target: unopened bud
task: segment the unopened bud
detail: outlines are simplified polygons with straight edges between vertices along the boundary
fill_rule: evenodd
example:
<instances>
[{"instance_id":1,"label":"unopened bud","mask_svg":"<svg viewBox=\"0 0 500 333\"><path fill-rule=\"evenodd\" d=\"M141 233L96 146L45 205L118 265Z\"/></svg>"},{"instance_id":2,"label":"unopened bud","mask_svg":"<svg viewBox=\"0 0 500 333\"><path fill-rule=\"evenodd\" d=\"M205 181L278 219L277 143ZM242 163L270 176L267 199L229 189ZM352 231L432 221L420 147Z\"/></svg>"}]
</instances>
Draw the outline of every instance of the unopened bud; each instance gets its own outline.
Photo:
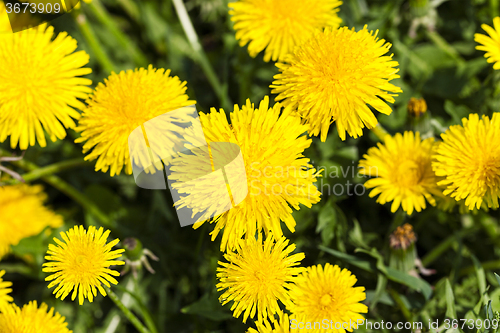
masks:
<instances>
[{"instance_id":1,"label":"unopened bud","mask_svg":"<svg viewBox=\"0 0 500 333\"><path fill-rule=\"evenodd\" d=\"M405 250L411 246L417 239L415 234L411 225L406 222L403 226L398 226L394 232L390 236L390 244L391 248L396 249L401 249Z\"/></svg>"},{"instance_id":2,"label":"unopened bud","mask_svg":"<svg viewBox=\"0 0 500 333\"><path fill-rule=\"evenodd\" d=\"M131 270L135 278L137 278L139 270L143 267L147 269L150 273L154 274L155 272L148 261L148 257L155 261L160 260L149 249L143 248L142 244L138 239L134 238L128 238L123 241L123 247L125 250L125 267L121 274L122 276Z\"/></svg>"},{"instance_id":3,"label":"unopened bud","mask_svg":"<svg viewBox=\"0 0 500 333\"><path fill-rule=\"evenodd\" d=\"M407 107L409 115L413 117L417 118L421 116L427 112L427 105L425 99L421 98L416 98L412 97L408 103Z\"/></svg>"},{"instance_id":4,"label":"unopened bud","mask_svg":"<svg viewBox=\"0 0 500 333\"><path fill-rule=\"evenodd\" d=\"M417 255L415 246L416 238L413 228L410 224L404 224L403 226L398 226L394 232L390 236L390 246L391 250L390 257L390 266L407 273L414 270L416 258L417 260Z\"/></svg>"}]
</instances>

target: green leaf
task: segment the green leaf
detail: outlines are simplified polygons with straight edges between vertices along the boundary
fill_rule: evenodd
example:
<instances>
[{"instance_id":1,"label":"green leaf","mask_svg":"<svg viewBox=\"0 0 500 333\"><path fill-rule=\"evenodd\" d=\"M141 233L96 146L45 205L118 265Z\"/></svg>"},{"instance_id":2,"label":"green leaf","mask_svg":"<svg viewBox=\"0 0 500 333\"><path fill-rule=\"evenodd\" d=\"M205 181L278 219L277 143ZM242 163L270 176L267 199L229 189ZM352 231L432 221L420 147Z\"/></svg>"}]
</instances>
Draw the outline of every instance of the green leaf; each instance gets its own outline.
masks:
<instances>
[{"instance_id":1,"label":"green leaf","mask_svg":"<svg viewBox=\"0 0 500 333\"><path fill-rule=\"evenodd\" d=\"M232 317L231 313L222 307L216 297L210 296L209 294L205 294L201 299L192 304L181 309L181 312L185 314L189 314L201 316L216 321L221 321L230 319Z\"/></svg>"},{"instance_id":2,"label":"green leaf","mask_svg":"<svg viewBox=\"0 0 500 333\"><path fill-rule=\"evenodd\" d=\"M478 284L480 295L482 296L485 294L486 290L486 279L484 269L478 259L472 254L470 254L472 261L473 261L476 274L478 280Z\"/></svg>"},{"instance_id":3,"label":"green leaf","mask_svg":"<svg viewBox=\"0 0 500 333\"><path fill-rule=\"evenodd\" d=\"M358 257L336 251L323 246L319 246L319 249L333 255L338 258L346 262L369 272L374 272L375 268L386 276L390 280L407 286L417 291L422 293L426 300L429 300L432 294L432 288L426 281L395 269L385 266L383 262L383 258L374 247L369 251L362 249L356 249L357 252L365 253L371 256L377 260L377 263L359 258Z\"/></svg>"},{"instance_id":4,"label":"green leaf","mask_svg":"<svg viewBox=\"0 0 500 333\"><path fill-rule=\"evenodd\" d=\"M347 146L349 147L345 147L338 149L335 155L339 157L342 157L348 160L352 161L356 161L359 159L359 155L358 148L355 146ZM355 169L355 166L351 166L354 167Z\"/></svg>"},{"instance_id":5,"label":"green leaf","mask_svg":"<svg viewBox=\"0 0 500 333\"><path fill-rule=\"evenodd\" d=\"M465 314L464 318L468 320L471 319L473 319L475 321L477 318L476 313L475 315L474 311L470 310Z\"/></svg>"},{"instance_id":6,"label":"green leaf","mask_svg":"<svg viewBox=\"0 0 500 333\"><path fill-rule=\"evenodd\" d=\"M380 273L378 276L377 280L377 284L374 295L371 301L370 308L374 309L386 291L387 283L387 279L384 274Z\"/></svg>"},{"instance_id":7,"label":"green leaf","mask_svg":"<svg viewBox=\"0 0 500 333\"><path fill-rule=\"evenodd\" d=\"M371 260L363 259L356 256L351 255L340 252L321 245L317 246L320 250L330 254L339 259L347 263L362 269L368 272L372 273L376 272L376 264Z\"/></svg>"},{"instance_id":8,"label":"green leaf","mask_svg":"<svg viewBox=\"0 0 500 333\"><path fill-rule=\"evenodd\" d=\"M444 108L446 112L447 113L453 118L453 122L457 124L461 123L461 119L468 116L468 115L473 112L467 106L463 105L455 105L452 101L448 100L446 100L444 104Z\"/></svg>"},{"instance_id":9,"label":"green leaf","mask_svg":"<svg viewBox=\"0 0 500 333\"><path fill-rule=\"evenodd\" d=\"M446 306L447 304L446 313L446 317L453 319L456 319L456 317L455 300L454 295L449 279L446 279L446 287L445 285L446 291Z\"/></svg>"},{"instance_id":10,"label":"green leaf","mask_svg":"<svg viewBox=\"0 0 500 333\"><path fill-rule=\"evenodd\" d=\"M3 263L1 264L0 265L0 271L5 270L7 274L8 273L16 273L25 275L29 276L31 275L35 275L30 267L23 263Z\"/></svg>"},{"instance_id":11,"label":"green leaf","mask_svg":"<svg viewBox=\"0 0 500 333\"><path fill-rule=\"evenodd\" d=\"M337 213L332 202L328 202L321 210L318 217L318 223L316 229L316 233L321 233L322 243L325 245L329 244L335 235L335 229L337 222Z\"/></svg>"},{"instance_id":12,"label":"green leaf","mask_svg":"<svg viewBox=\"0 0 500 333\"><path fill-rule=\"evenodd\" d=\"M386 274L386 267L384 263L384 259L380 253L378 252L376 248L372 248L370 251L362 249L355 249L355 252L358 253L363 253L367 254L371 256L377 260L377 264L376 265L378 270L385 274Z\"/></svg>"},{"instance_id":13,"label":"green leaf","mask_svg":"<svg viewBox=\"0 0 500 333\"><path fill-rule=\"evenodd\" d=\"M92 198L92 200L104 213L111 214L121 210L121 211L125 210L123 203L122 205L121 197L112 191L108 188L98 184L92 184L85 188L84 192L87 197Z\"/></svg>"},{"instance_id":14,"label":"green leaf","mask_svg":"<svg viewBox=\"0 0 500 333\"><path fill-rule=\"evenodd\" d=\"M492 302L491 299L485 307L486 314L486 318L488 319L494 319L494 315L492 309Z\"/></svg>"},{"instance_id":15,"label":"green leaf","mask_svg":"<svg viewBox=\"0 0 500 333\"><path fill-rule=\"evenodd\" d=\"M425 45L414 47L413 51L417 57L421 59L425 59L426 65L432 67L433 70L446 67L452 66L456 63L452 56L451 56L444 50L437 46L430 44L423 44Z\"/></svg>"},{"instance_id":16,"label":"green leaf","mask_svg":"<svg viewBox=\"0 0 500 333\"><path fill-rule=\"evenodd\" d=\"M369 247L363 238L363 233L361 228L357 219L353 219L354 226L349 233L349 237L352 243L356 246L366 249L370 248Z\"/></svg>"},{"instance_id":17,"label":"green leaf","mask_svg":"<svg viewBox=\"0 0 500 333\"><path fill-rule=\"evenodd\" d=\"M387 267L387 277L391 280L407 286L417 291L422 293L426 300L429 300L433 292L431 287L425 280L413 276L395 269Z\"/></svg>"}]
</instances>

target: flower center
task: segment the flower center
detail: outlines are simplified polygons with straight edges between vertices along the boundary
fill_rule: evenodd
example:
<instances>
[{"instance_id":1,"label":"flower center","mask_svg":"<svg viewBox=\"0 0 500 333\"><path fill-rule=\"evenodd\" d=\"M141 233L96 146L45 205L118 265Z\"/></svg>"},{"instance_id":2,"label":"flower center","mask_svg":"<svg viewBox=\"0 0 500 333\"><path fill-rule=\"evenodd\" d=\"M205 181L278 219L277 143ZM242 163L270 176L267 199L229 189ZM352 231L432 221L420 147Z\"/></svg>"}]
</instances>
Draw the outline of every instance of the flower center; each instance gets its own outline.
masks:
<instances>
[{"instance_id":1,"label":"flower center","mask_svg":"<svg viewBox=\"0 0 500 333\"><path fill-rule=\"evenodd\" d=\"M333 298L330 294L326 294L322 296L320 300L320 304L323 306L327 306L331 304L333 300Z\"/></svg>"},{"instance_id":2,"label":"flower center","mask_svg":"<svg viewBox=\"0 0 500 333\"><path fill-rule=\"evenodd\" d=\"M395 175L396 179L396 183L403 187L411 187L416 185L420 183L422 177L422 173L418 165L415 161L411 160L404 160L399 166Z\"/></svg>"},{"instance_id":3,"label":"flower center","mask_svg":"<svg viewBox=\"0 0 500 333\"><path fill-rule=\"evenodd\" d=\"M78 255L75 260L77 264L81 265L82 264L83 264L87 262L87 258L83 255Z\"/></svg>"},{"instance_id":4,"label":"flower center","mask_svg":"<svg viewBox=\"0 0 500 333\"><path fill-rule=\"evenodd\" d=\"M269 279L269 277L264 272L260 271L255 271L254 274L255 277L258 282L261 283L267 282Z\"/></svg>"}]
</instances>

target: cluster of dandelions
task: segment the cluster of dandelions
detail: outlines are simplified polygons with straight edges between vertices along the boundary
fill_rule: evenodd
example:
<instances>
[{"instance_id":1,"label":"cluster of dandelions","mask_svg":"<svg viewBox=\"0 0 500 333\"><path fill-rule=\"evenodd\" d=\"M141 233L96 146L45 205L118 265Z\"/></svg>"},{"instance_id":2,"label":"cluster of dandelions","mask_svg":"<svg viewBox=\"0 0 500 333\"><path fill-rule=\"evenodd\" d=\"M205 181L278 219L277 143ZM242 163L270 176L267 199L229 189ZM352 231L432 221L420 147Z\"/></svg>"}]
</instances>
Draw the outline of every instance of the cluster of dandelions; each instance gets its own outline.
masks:
<instances>
[{"instance_id":1,"label":"cluster of dandelions","mask_svg":"<svg viewBox=\"0 0 500 333\"><path fill-rule=\"evenodd\" d=\"M378 195L377 202L382 204L392 202L390 211L394 212L401 206L409 215L414 211L419 212L426 208L426 202L448 210L458 203L462 211L471 211L479 209L498 208L500 195L500 149L496 143L500 138L500 113L495 113L491 116L472 114L462 119L462 125L454 125L441 134L441 141L435 141L433 137L422 140L419 133L408 132L385 137L384 142L370 149L359 165L364 175L378 175L364 184L368 188L373 188L370 194L371 198ZM485 56L489 63L494 63L493 68L500 69L500 16L493 20L494 28L483 23L482 27L489 35L475 34L475 40L480 44L475 48L486 52ZM425 102L416 104L411 102L412 116L418 117L427 111ZM414 109L416 105L418 109L416 113Z\"/></svg>"},{"instance_id":2,"label":"cluster of dandelions","mask_svg":"<svg viewBox=\"0 0 500 333\"><path fill-rule=\"evenodd\" d=\"M307 329L313 329L312 323L328 319L335 323L356 322L363 319L362 313L366 313L368 309L366 305L359 303L366 298L363 287L354 287L357 279L350 271L328 264L304 268L299 266L301 261L306 256L302 253L293 253L297 247L282 236L276 239L272 236L264 239L259 232L258 238L240 239L237 249L224 254L225 262L220 262L217 271L217 291L223 291L220 300L223 305L232 301L231 309L235 318L242 316L243 323L249 318L254 319L258 332L288 332L290 325L288 318L297 320ZM292 314L286 313L280 304ZM251 327L248 332L256 332ZM321 331L317 329L311 332Z\"/></svg>"},{"instance_id":3,"label":"cluster of dandelions","mask_svg":"<svg viewBox=\"0 0 500 333\"><path fill-rule=\"evenodd\" d=\"M207 142L232 142L240 147L251 192L240 205L214 218L213 240L222 231L221 248L228 262L222 262L217 274L222 303L232 302L232 309L237 318L243 313L243 320L256 317L258 326L276 325L274 315L286 316L278 302L298 318L316 318L320 310L338 320L366 312L366 306L357 304L365 298L362 287L353 287L356 280L348 271L330 265L306 268L298 267L305 254L292 254L295 249L282 235L282 221L292 233L296 229L292 211L302 205L309 207L320 200L320 193L314 185L318 173L303 154L312 142L303 134L311 130L311 124L300 121L304 105L298 110L289 101L294 99L293 91L280 94L284 107L278 102L272 107L267 96L256 107L249 100L243 107L235 106L229 124L224 111L213 110L200 116ZM91 81L80 76L88 74L88 55L83 51L75 52L76 41L63 32L53 40L53 28L43 25L18 34L6 35L0 49L1 70L4 76L0 88L0 142L10 138L11 147L25 149L37 143L44 148L47 134L52 141L65 138L67 129L74 129L82 135L76 142L84 143L83 150L87 160L96 160L96 171L110 172L111 176L124 172L131 175L132 167L127 142L131 132L153 118L195 103L186 95L186 84L163 69L148 68L112 74L89 95ZM93 228L76 227L64 233L49 246L43 271L52 274L46 278L56 297L63 300L68 296L82 304L87 298L91 303L98 292L104 295L118 274L109 266L124 264L117 260L123 250L111 250L117 241L105 244L109 233ZM336 15L340 1L323 1L319 7L310 2L296 2L314 16L313 25L303 28L309 21L297 21L291 34L286 33L286 25L281 28L288 43L269 56L284 62L286 53L312 36L319 37L316 30L327 26L337 30L340 21ZM358 55L367 48L372 49L370 61L380 59L380 74L390 80L395 77L394 62L381 56L387 52L388 44L378 42L374 34L342 29L334 52L341 57L340 43L350 40L353 44L362 42L364 46L357 49ZM343 90L339 95L339 103L330 106L328 114L312 114L311 123L322 117L338 117L344 125L344 117L339 117L340 105L349 97ZM391 103L391 97L385 92L399 89L379 82L366 82L375 87L373 97L367 101L375 102L378 92ZM37 311L36 304L31 303L21 310L14 308L3 313L6 319L24 312L45 314L46 306ZM13 51L18 54L26 54L30 68L20 68L11 55ZM324 84L333 77L342 75L353 69L337 64L328 78L324 78ZM359 126L368 121L360 104L352 110ZM295 79L284 73L283 82L275 82L276 86L287 86ZM275 1L274 12L286 10L287 4L282 1ZM28 59L46 51L52 57L39 61ZM309 70L313 76L325 59L318 59ZM303 306L313 293L318 302ZM368 64L359 64L359 76L367 70ZM39 86L26 84L33 81L32 73L36 73ZM54 321L62 325L64 320L58 315L53 315ZM232 12L236 18L239 14L237 2ZM347 127L351 135L360 131ZM269 195L277 188L283 189L277 194ZM14 111L21 109L21 114L14 115Z\"/></svg>"},{"instance_id":4,"label":"cluster of dandelions","mask_svg":"<svg viewBox=\"0 0 500 333\"><path fill-rule=\"evenodd\" d=\"M11 245L16 245L21 239L36 235L47 228L59 228L63 222L61 217L42 205L46 198L40 186L17 185L0 187L0 214L2 218L0 224L0 259L9 253ZM21 308L16 305L10 295L13 286L12 282L2 280L6 271L0 271L0 333L24 333L47 332L70 333L64 318L52 308L50 310L44 302L39 307L36 301L29 302ZM32 218L37 215L37 219Z\"/></svg>"},{"instance_id":5,"label":"cluster of dandelions","mask_svg":"<svg viewBox=\"0 0 500 333\"><path fill-rule=\"evenodd\" d=\"M87 231L81 226L76 226L66 232L61 232L62 241L56 238L54 240L58 245L50 244L43 270L53 274L47 277L46 281L52 281L49 287L57 286L53 294L63 299L71 293L73 301L78 296L79 303L83 304L85 298L92 302L98 291L104 296L107 294L102 285L109 288L111 283L116 285L117 281L112 277L120 274L109 267L115 265L124 265L123 261L113 260L120 257L123 249L111 251L113 246L117 244L118 240L106 243L110 231L104 232L103 228L97 229L91 226ZM51 307L50 311L45 302L38 306L36 301L29 302L21 308L13 303L13 299L10 295L12 282L3 281L4 271L0 271L0 333L42 333L47 332L70 333L64 318Z\"/></svg>"},{"instance_id":6,"label":"cluster of dandelions","mask_svg":"<svg viewBox=\"0 0 500 333\"><path fill-rule=\"evenodd\" d=\"M407 132L393 136L387 135L382 143L378 143L377 147L370 148L359 164L362 174L378 177L367 180L365 187L374 189L370 192L370 197L378 196L377 201L381 204L392 202L390 211L394 212L401 206L406 213L411 214L415 211L419 212L426 208L426 201L433 206L453 208L453 203L460 205L463 210L474 210L482 208L499 208L498 199L500 195L500 148L495 144L500 138L500 113L494 113L492 117L485 116L481 118L476 114L471 114L462 120L462 125L453 125L441 135L441 141L435 141L433 137L422 140L419 133Z\"/></svg>"},{"instance_id":7,"label":"cluster of dandelions","mask_svg":"<svg viewBox=\"0 0 500 333\"><path fill-rule=\"evenodd\" d=\"M258 332L287 332L290 319L310 323L326 318L336 322L361 319L366 312L364 287L353 287L357 279L348 271L332 265L300 267L304 253L294 253L296 247L283 237L282 221L292 233L296 225L292 211L319 202L320 194L314 184L318 174L303 153L311 144L305 133L325 139L333 122L341 139L361 137L364 127L373 128L378 124L372 109L389 116L394 98L402 90L390 81L399 78L397 64L389 53L391 45L366 27L358 31L342 26L337 13L341 2L337 0L240 0L229 4L237 40L254 56L264 50L264 61L275 61L280 72L270 86L278 102L271 106L267 96L256 106L249 101L242 107L235 106L228 123L224 110L213 110L199 117L207 142L232 142L241 148L250 195L237 206L211 220L213 241L222 232L221 247L226 261L219 262L217 287L223 304L230 303L234 316L255 319ZM45 147L47 134L51 141L65 138L67 128L80 132L86 160L96 160L96 171L109 172L112 176L133 171L127 143L130 132L156 117L195 103L186 95L186 83L162 69L148 68L113 73L92 92L90 80L80 77L92 71L85 67L90 57L83 51L76 52L76 41L64 32L53 38L53 28L43 25L19 33L0 35L0 143L10 138L11 147L25 149L36 144ZM430 138L422 140L419 133L408 132L385 137L379 145L370 149L360 164L366 171L376 167L378 176L365 183L381 203L392 202L393 213L401 206L409 215L450 196L470 209L486 206L498 209L500 148L494 145L499 135L499 116L480 118L473 114L460 125L453 126L442 135L442 143ZM50 245L44 270L56 297L92 301L99 291L103 296L119 274L109 266L124 264L118 260L123 250L111 250L118 240L106 244L109 232L102 229L74 227ZM67 332L63 317L34 301L21 309L11 303L10 283L0 281L1 332L40 332L34 322L52 327L58 332ZM3 188L27 203L33 212L47 217L31 227L12 231L12 236L0 240L0 256L21 239L49 227L58 228L63 222L42 205L44 197L38 188L8 186ZM477 35L476 39L497 70L500 59L498 50L500 19L495 18L495 29L483 26L490 36ZM183 205L199 205L189 197L195 190L212 186L207 183L184 189ZM22 218L9 203L0 207L16 221ZM173 164L174 176L182 178L183 168ZM14 55L23 57L27 66L16 61ZM187 134L179 127L179 135Z\"/></svg>"},{"instance_id":8,"label":"cluster of dandelions","mask_svg":"<svg viewBox=\"0 0 500 333\"><path fill-rule=\"evenodd\" d=\"M272 92L278 94L276 100L295 111L309 127L310 135L321 135L321 140L325 140L331 123L335 123L340 137L345 140L346 133L355 138L361 136L363 127L373 128L378 124L371 108L389 116L391 109L385 102L393 103L395 94L402 90L389 81L398 78L397 62L389 54L390 45L365 28L357 32L344 27L338 28L339 20L336 14L340 1L319 1L316 8L323 8L321 17L316 10L301 11L300 20L295 10L287 10L289 3L285 1L267 1L241 0L230 5L236 36L242 46L248 43L248 52L253 56L265 49L264 60L278 60L277 66L280 72L271 86ZM442 137L442 142L436 142L431 137L422 140L419 133L409 132L383 138L384 142L369 150L360 163L361 171L368 176L378 175L366 182L365 186L372 189L370 197L379 196L377 201L382 204L392 202L391 211L395 212L400 207L409 214L426 209L426 202L432 205L449 206L455 202L465 209L471 210L483 207L498 208L499 175L500 157L493 143L498 131L494 114L491 125L488 116L479 121L477 115L470 115L469 120L463 119L463 126L452 126ZM494 18L494 27L481 25L488 35L476 34L475 39L480 45L476 49L486 51L487 62L494 63L494 69L500 69L500 17ZM292 29L298 29L299 38L293 39L293 49L288 35ZM287 20L293 28L275 26L271 22ZM311 1L302 1L299 6L307 7L311 5Z\"/></svg>"}]
</instances>

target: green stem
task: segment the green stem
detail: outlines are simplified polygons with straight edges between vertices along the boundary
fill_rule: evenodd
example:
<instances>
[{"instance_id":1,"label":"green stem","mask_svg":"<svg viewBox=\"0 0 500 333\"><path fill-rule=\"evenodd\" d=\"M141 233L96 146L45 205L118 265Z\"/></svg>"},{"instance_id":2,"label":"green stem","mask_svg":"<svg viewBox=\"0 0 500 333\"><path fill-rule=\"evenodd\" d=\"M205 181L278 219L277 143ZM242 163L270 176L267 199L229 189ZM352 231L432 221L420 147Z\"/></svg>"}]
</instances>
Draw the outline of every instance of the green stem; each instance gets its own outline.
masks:
<instances>
[{"instance_id":1,"label":"green stem","mask_svg":"<svg viewBox=\"0 0 500 333\"><path fill-rule=\"evenodd\" d=\"M111 229L113 228L113 224L110 218L106 214L102 212L96 204L68 183L54 175L42 175L40 178L45 182L65 194L79 204L91 214L104 226ZM24 159L19 161L11 162L10 163L30 173L36 173L36 170L41 169L35 164ZM0 148L0 156L9 156L8 152Z\"/></svg>"},{"instance_id":2,"label":"green stem","mask_svg":"<svg viewBox=\"0 0 500 333\"><path fill-rule=\"evenodd\" d=\"M492 18L493 19L498 16L499 16L499 0L490 0L490 10Z\"/></svg>"},{"instance_id":3,"label":"green stem","mask_svg":"<svg viewBox=\"0 0 500 333\"><path fill-rule=\"evenodd\" d=\"M195 58L205 74L217 96L220 101L222 106L226 111L230 112L232 108L232 103L227 93L227 89L219 81L199 41L198 37L185 7L183 0L172 0L183 29L190 44L195 54Z\"/></svg>"},{"instance_id":4,"label":"green stem","mask_svg":"<svg viewBox=\"0 0 500 333\"><path fill-rule=\"evenodd\" d=\"M440 35L436 31L432 31L426 30L426 34L429 39L439 48L446 53L451 57L460 65L464 65L465 61L456 50L453 46L452 46Z\"/></svg>"},{"instance_id":5,"label":"green stem","mask_svg":"<svg viewBox=\"0 0 500 333\"><path fill-rule=\"evenodd\" d=\"M432 320L427 310L423 310L420 314L420 315L422 319L424 324L428 324L427 325L426 325L429 331L429 332L433 333L437 333L436 332L433 328L432 330L429 325L428 325Z\"/></svg>"},{"instance_id":6,"label":"green stem","mask_svg":"<svg viewBox=\"0 0 500 333\"><path fill-rule=\"evenodd\" d=\"M148 66L148 61L146 57L139 48L133 45L128 37L119 29L117 27L114 20L111 17L106 9L98 0L95 0L88 5L92 12L97 18L111 33L122 47L130 54L131 54L137 66Z\"/></svg>"},{"instance_id":7,"label":"green stem","mask_svg":"<svg viewBox=\"0 0 500 333\"><path fill-rule=\"evenodd\" d=\"M116 288L131 296L136 301L142 316L142 318L148 329L152 333L158 333L158 331L150 313L143 303L141 299L131 290L117 286ZM135 291L141 289L139 284L142 277L141 271L139 272L140 276L139 278L130 278L135 287Z\"/></svg>"},{"instance_id":8,"label":"green stem","mask_svg":"<svg viewBox=\"0 0 500 333\"><path fill-rule=\"evenodd\" d=\"M488 261L480 264L484 270L496 270L500 269L500 260L492 260L494 261ZM474 265L463 268L458 275L462 276L467 275L473 273L476 269Z\"/></svg>"},{"instance_id":9,"label":"green stem","mask_svg":"<svg viewBox=\"0 0 500 333\"><path fill-rule=\"evenodd\" d=\"M499 231L498 226L494 219L492 218L480 218L480 223L483 228L493 242L497 241L499 235Z\"/></svg>"},{"instance_id":10,"label":"green stem","mask_svg":"<svg viewBox=\"0 0 500 333\"><path fill-rule=\"evenodd\" d=\"M69 160L56 163L45 167L41 167L32 171L22 175L22 177L26 183L28 183L43 177L52 175L53 174L61 172L65 170L74 168L86 165L90 165L88 161L86 161L81 158L77 158L75 159ZM6 183L9 185L21 183L17 180L13 180Z\"/></svg>"},{"instance_id":11,"label":"green stem","mask_svg":"<svg viewBox=\"0 0 500 333\"><path fill-rule=\"evenodd\" d=\"M89 46L92 50L96 58L106 72L110 73L115 70L115 66L107 54L103 49L95 34L93 29L88 23L86 16L78 11L74 10L71 12L77 24L80 31L84 37Z\"/></svg>"},{"instance_id":12,"label":"green stem","mask_svg":"<svg viewBox=\"0 0 500 333\"><path fill-rule=\"evenodd\" d=\"M140 17L140 13L138 5L133 1L129 0L117 0L117 1L121 6L127 13L127 14L137 22L139 21Z\"/></svg>"},{"instance_id":13,"label":"green stem","mask_svg":"<svg viewBox=\"0 0 500 333\"><path fill-rule=\"evenodd\" d=\"M398 293L393 289L388 289L388 291L391 296L400 309L405 318L408 322L412 322L412 315L411 313L406 306Z\"/></svg>"},{"instance_id":14,"label":"green stem","mask_svg":"<svg viewBox=\"0 0 500 333\"><path fill-rule=\"evenodd\" d=\"M466 235L475 233L479 228L476 226L470 227L472 228L462 230L453 235L450 236L437 246L432 249L422 260L422 263L424 267L428 266L430 264L440 257L442 253L443 253L449 248L457 241L462 238Z\"/></svg>"},{"instance_id":15,"label":"green stem","mask_svg":"<svg viewBox=\"0 0 500 333\"><path fill-rule=\"evenodd\" d=\"M113 311L107 316L111 316L110 320L106 320L108 323L104 332L105 333L115 333L123 317L118 314L120 313L115 313L115 311ZM131 295L127 293L123 293L121 300L122 304L127 307L132 303L132 299ZM134 286L134 280L129 278L125 286L125 290L129 290L129 291L133 290Z\"/></svg>"},{"instance_id":16,"label":"green stem","mask_svg":"<svg viewBox=\"0 0 500 333\"><path fill-rule=\"evenodd\" d=\"M384 142L385 136L390 134L382 127L382 126L379 122L376 126L371 129L371 130L377 137L380 141Z\"/></svg>"},{"instance_id":17,"label":"green stem","mask_svg":"<svg viewBox=\"0 0 500 333\"><path fill-rule=\"evenodd\" d=\"M135 327L140 333L150 333L143 325L135 315L126 307L125 306L118 297L109 287L105 286L103 286L106 292L111 299L115 304L122 312L125 316Z\"/></svg>"}]
</instances>

